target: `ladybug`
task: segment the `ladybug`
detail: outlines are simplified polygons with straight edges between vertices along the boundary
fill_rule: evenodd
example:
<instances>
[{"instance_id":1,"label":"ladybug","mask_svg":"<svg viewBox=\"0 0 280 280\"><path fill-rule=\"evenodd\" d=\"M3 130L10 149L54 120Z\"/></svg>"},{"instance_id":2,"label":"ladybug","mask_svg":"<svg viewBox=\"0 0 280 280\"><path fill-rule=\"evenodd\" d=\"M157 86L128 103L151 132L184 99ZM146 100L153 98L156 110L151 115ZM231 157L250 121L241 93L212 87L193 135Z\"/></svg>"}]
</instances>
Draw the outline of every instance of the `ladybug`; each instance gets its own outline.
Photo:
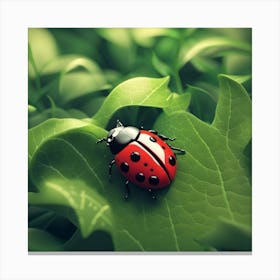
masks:
<instances>
[{"instance_id":1,"label":"ladybug","mask_svg":"<svg viewBox=\"0 0 280 280\"><path fill-rule=\"evenodd\" d=\"M139 129L132 126L124 126L118 119L116 127L110 130L107 136L98 140L97 143L105 141L111 152L114 156L114 158L109 164L109 180L112 176L112 166L116 164L121 173L126 177L125 186L125 199L129 198L129 184L130 182L142 188L147 189L154 200L156 197L153 190L161 189L169 186L175 177L176 171L176 156L172 150L182 153L186 152L179 148L173 147L165 142L164 140L169 140L174 141L175 139L160 134L154 130L144 130L143 128Z\"/></svg>"}]
</instances>

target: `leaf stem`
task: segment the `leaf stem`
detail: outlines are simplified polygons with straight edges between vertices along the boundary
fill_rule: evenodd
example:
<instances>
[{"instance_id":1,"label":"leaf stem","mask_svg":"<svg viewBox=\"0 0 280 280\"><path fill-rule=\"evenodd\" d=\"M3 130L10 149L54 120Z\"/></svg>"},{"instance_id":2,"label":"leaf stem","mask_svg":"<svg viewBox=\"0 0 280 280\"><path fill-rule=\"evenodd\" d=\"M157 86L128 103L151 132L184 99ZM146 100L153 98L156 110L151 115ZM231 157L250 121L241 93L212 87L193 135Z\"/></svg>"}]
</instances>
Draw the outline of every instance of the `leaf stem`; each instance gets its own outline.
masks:
<instances>
[{"instance_id":1,"label":"leaf stem","mask_svg":"<svg viewBox=\"0 0 280 280\"><path fill-rule=\"evenodd\" d=\"M174 71L173 75L175 82L176 88L178 93L181 94L183 93L183 88L181 80L179 75L179 71L175 70L177 71Z\"/></svg>"},{"instance_id":2,"label":"leaf stem","mask_svg":"<svg viewBox=\"0 0 280 280\"><path fill-rule=\"evenodd\" d=\"M183 37L181 32L179 38L178 42L179 46L177 50L177 55L176 53L177 58L174 66L173 67L173 74L177 91L180 94L184 93L183 92L183 87L181 79L179 73L180 68L178 67L179 63L178 64L181 51L182 46L184 41L184 37Z\"/></svg>"}]
</instances>

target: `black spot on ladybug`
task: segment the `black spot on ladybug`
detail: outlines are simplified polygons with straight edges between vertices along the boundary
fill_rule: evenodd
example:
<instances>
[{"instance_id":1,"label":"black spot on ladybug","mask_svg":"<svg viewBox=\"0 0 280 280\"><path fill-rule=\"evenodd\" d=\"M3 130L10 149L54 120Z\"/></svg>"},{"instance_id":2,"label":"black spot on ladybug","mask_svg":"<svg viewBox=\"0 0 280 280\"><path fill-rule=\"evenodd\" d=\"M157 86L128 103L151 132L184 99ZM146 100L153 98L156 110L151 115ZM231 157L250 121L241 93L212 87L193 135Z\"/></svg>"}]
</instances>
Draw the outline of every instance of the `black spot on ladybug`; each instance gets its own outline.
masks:
<instances>
[{"instance_id":1,"label":"black spot on ladybug","mask_svg":"<svg viewBox=\"0 0 280 280\"><path fill-rule=\"evenodd\" d=\"M152 175L152 176L149 177L149 183L152 185L157 185L159 182L159 180L157 176Z\"/></svg>"},{"instance_id":2,"label":"black spot on ladybug","mask_svg":"<svg viewBox=\"0 0 280 280\"><path fill-rule=\"evenodd\" d=\"M144 163L144 166L148 166L148 163Z\"/></svg>"},{"instance_id":3,"label":"black spot on ladybug","mask_svg":"<svg viewBox=\"0 0 280 280\"><path fill-rule=\"evenodd\" d=\"M162 146L163 149L165 149L165 146Z\"/></svg>"},{"instance_id":4,"label":"black spot on ladybug","mask_svg":"<svg viewBox=\"0 0 280 280\"><path fill-rule=\"evenodd\" d=\"M129 171L129 166L127 162L122 162L120 166L120 168L124 173L125 171L125 173Z\"/></svg>"},{"instance_id":5,"label":"black spot on ladybug","mask_svg":"<svg viewBox=\"0 0 280 280\"><path fill-rule=\"evenodd\" d=\"M169 161L170 165L175 166L176 162L176 161L175 157L171 156L169 156Z\"/></svg>"},{"instance_id":6,"label":"black spot on ladybug","mask_svg":"<svg viewBox=\"0 0 280 280\"><path fill-rule=\"evenodd\" d=\"M152 136L148 139L150 139L150 141L154 142L158 141L153 137Z\"/></svg>"},{"instance_id":7,"label":"black spot on ladybug","mask_svg":"<svg viewBox=\"0 0 280 280\"><path fill-rule=\"evenodd\" d=\"M130 157L133 162L138 162L140 159L140 154L138 152L135 152L131 153Z\"/></svg>"},{"instance_id":8,"label":"black spot on ladybug","mask_svg":"<svg viewBox=\"0 0 280 280\"><path fill-rule=\"evenodd\" d=\"M153 172L155 170L151 168L150 171Z\"/></svg>"},{"instance_id":9,"label":"black spot on ladybug","mask_svg":"<svg viewBox=\"0 0 280 280\"><path fill-rule=\"evenodd\" d=\"M142 173L138 173L135 177L138 182L144 182L145 178L144 174Z\"/></svg>"}]
</instances>

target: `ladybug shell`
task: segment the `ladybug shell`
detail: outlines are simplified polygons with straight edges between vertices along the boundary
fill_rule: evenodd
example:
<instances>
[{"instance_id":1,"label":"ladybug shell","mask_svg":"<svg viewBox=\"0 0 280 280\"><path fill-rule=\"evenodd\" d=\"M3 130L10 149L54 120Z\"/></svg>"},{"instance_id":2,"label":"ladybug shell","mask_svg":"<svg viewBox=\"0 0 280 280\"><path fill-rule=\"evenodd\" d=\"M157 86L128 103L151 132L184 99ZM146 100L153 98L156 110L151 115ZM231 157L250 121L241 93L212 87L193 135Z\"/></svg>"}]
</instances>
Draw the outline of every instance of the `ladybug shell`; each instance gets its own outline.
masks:
<instances>
[{"instance_id":1,"label":"ladybug shell","mask_svg":"<svg viewBox=\"0 0 280 280\"><path fill-rule=\"evenodd\" d=\"M115 155L116 164L123 175L134 184L143 188L154 189L158 189L166 187L171 183L175 176L176 172L176 157L169 146L160 138L155 134L145 130L140 130L140 134L136 140L131 142L124 148L120 152Z\"/></svg>"}]
</instances>

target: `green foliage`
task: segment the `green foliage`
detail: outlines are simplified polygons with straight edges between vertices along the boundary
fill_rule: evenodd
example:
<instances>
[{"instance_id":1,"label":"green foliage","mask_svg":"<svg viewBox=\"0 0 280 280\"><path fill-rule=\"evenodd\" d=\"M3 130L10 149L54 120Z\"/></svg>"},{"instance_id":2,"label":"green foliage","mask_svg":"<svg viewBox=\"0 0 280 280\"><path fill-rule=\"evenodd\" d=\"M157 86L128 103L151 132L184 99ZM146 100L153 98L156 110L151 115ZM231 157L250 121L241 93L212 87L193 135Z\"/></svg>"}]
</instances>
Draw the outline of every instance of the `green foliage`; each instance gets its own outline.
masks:
<instances>
[{"instance_id":1,"label":"green foliage","mask_svg":"<svg viewBox=\"0 0 280 280\"><path fill-rule=\"evenodd\" d=\"M251 219L252 215L251 164L250 146L251 140L251 38L249 29L119 29L29 29L29 101L28 108L29 120L28 151L29 173L29 251L36 251L203 251L214 250L223 251L251 251ZM177 156L178 168L176 178L170 187L157 193L157 200L153 201L145 190L131 185L131 197L127 202L123 200L124 178L114 169L112 181L108 181L108 164L113 157L105 144L95 144L98 139L106 136L108 129L115 125L116 119L120 119L124 124L156 129L166 135L177 138L174 145L186 149L186 154ZM242 69L235 66L232 57L240 57L247 62Z\"/></svg>"}]
</instances>

